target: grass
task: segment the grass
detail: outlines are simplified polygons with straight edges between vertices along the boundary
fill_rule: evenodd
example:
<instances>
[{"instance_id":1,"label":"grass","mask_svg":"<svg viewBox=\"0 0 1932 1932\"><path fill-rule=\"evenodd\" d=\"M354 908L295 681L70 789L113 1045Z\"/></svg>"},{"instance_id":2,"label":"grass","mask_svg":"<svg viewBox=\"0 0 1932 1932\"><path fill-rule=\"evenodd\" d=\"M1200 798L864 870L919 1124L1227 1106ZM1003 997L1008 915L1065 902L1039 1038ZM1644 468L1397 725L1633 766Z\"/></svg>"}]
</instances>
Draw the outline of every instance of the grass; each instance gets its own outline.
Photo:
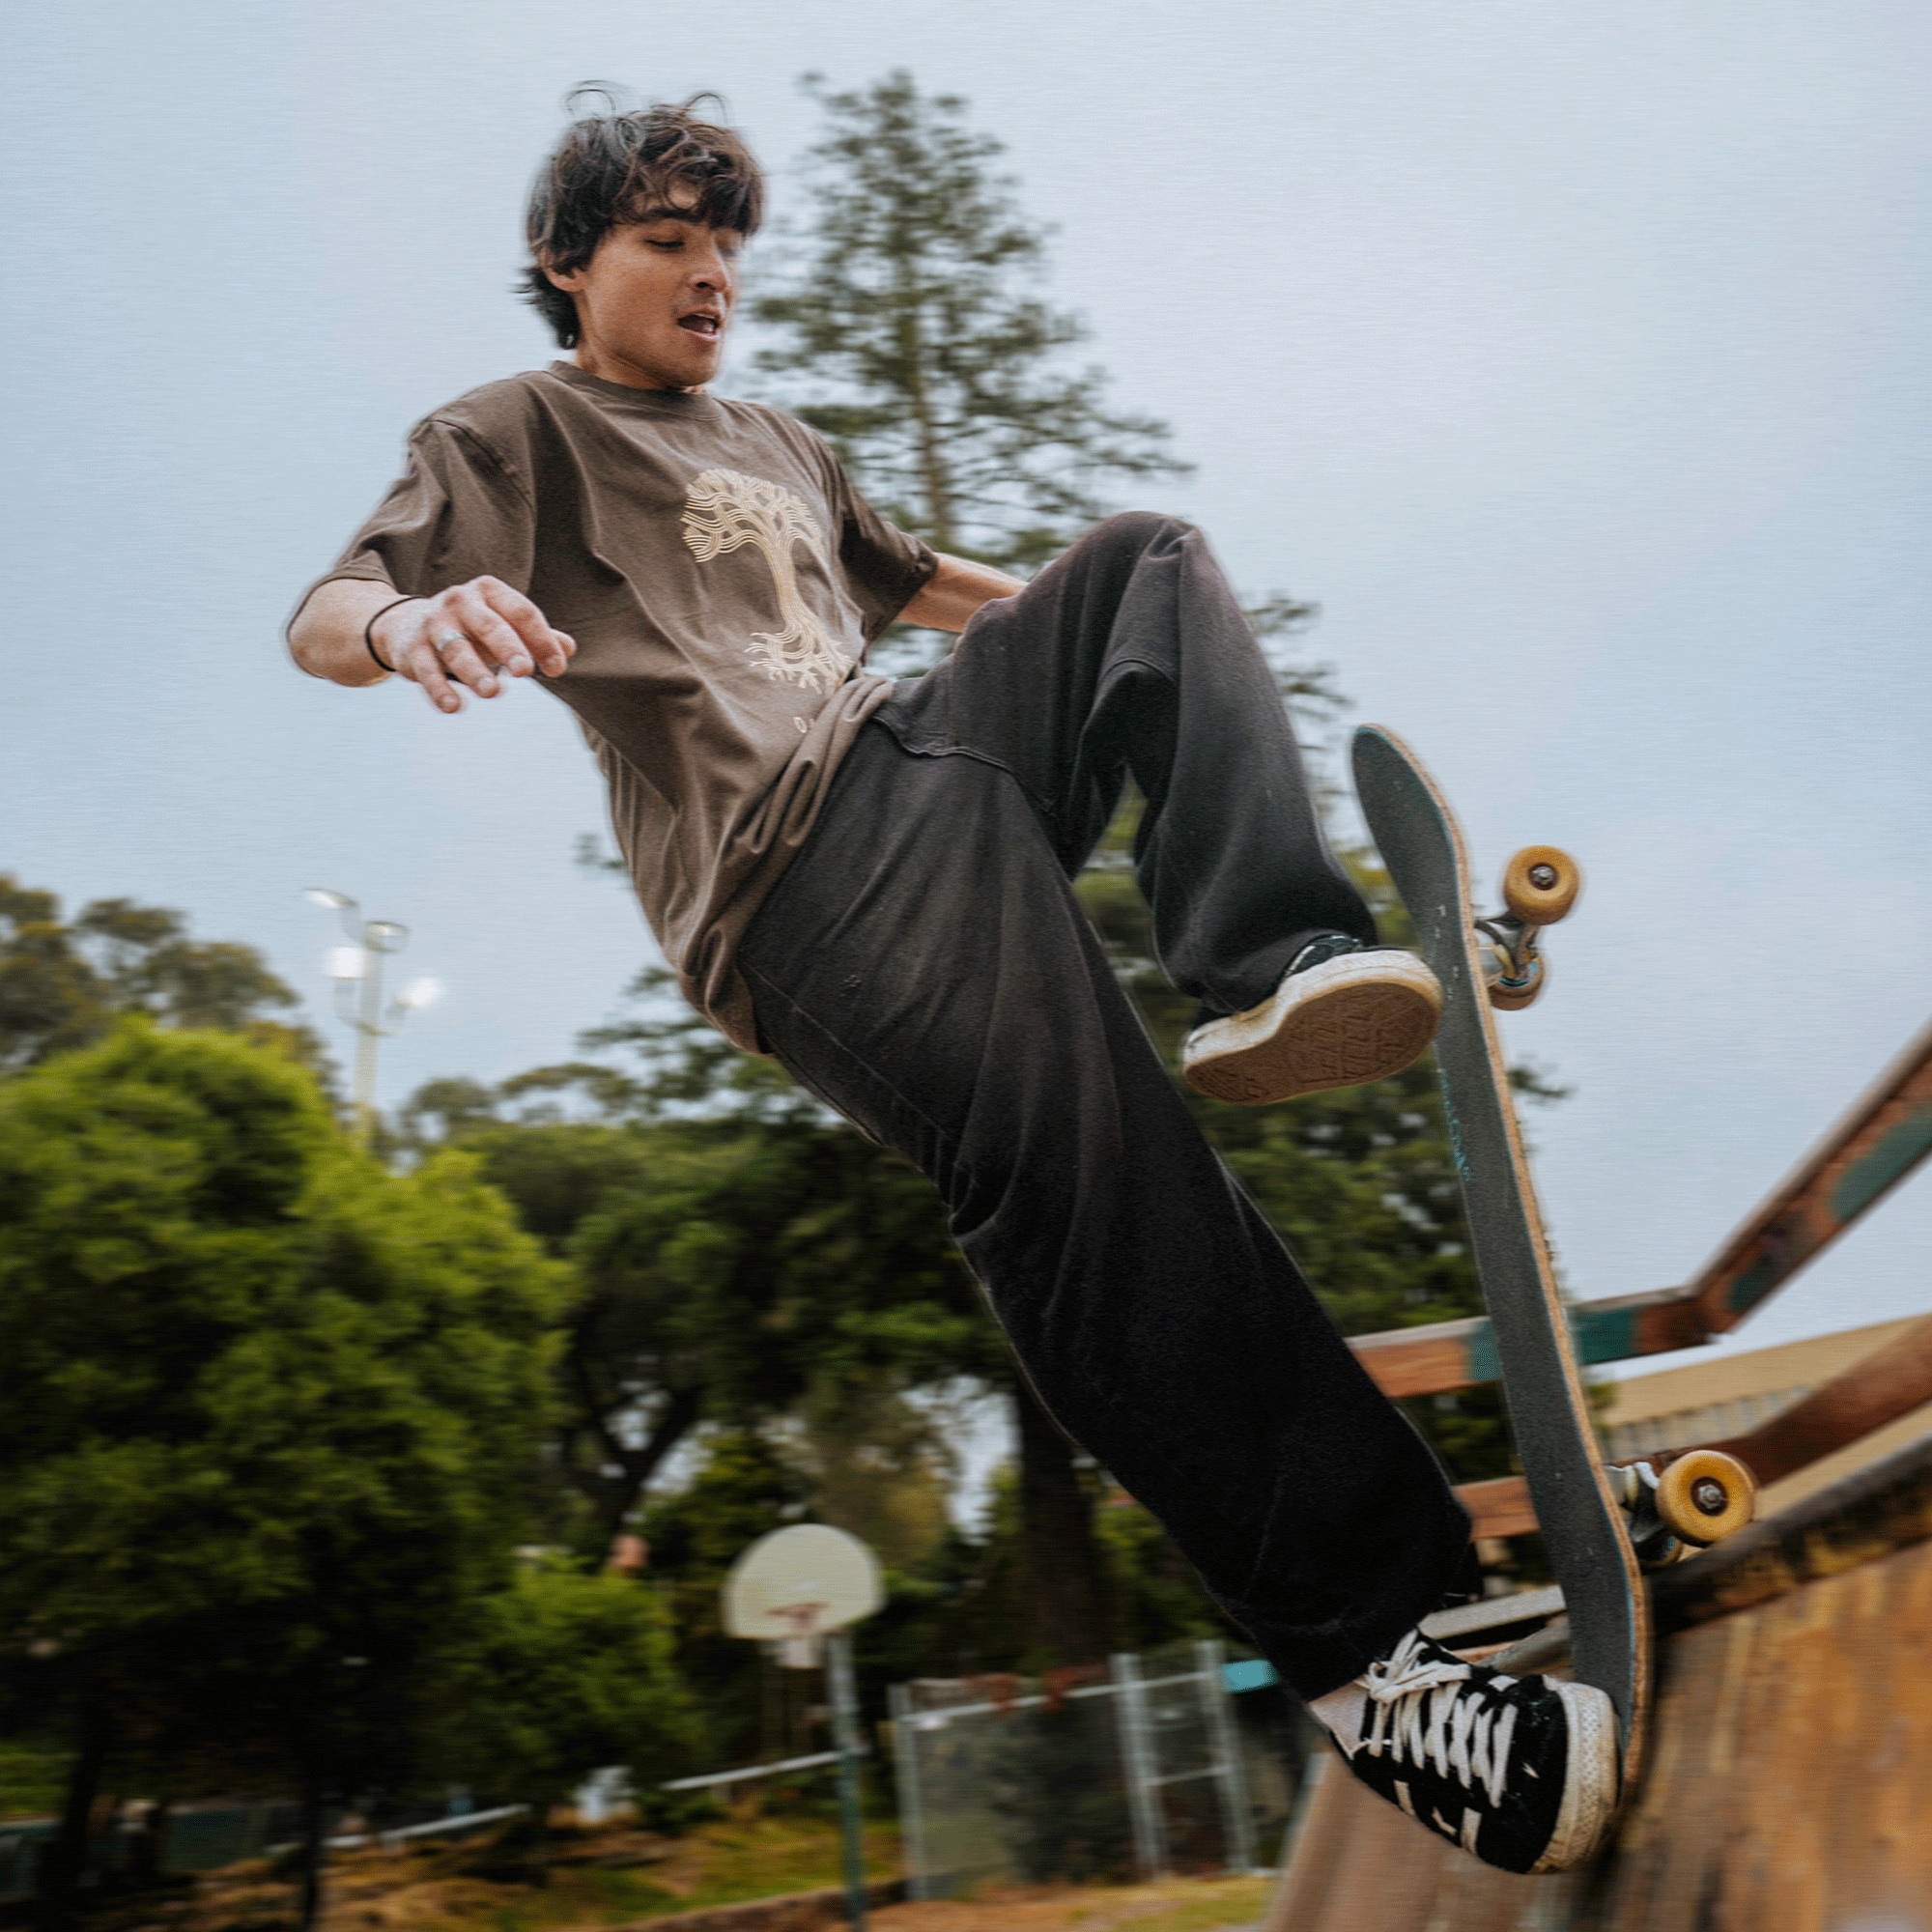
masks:
<instances>
[{"instance_id":1,"label":"grass","mask_svg":"<svg viewBox=\"0 0 1932 1932\"><path fill-rule=\"evenodd\" d=\"M374 1853L342 1860L331 1871L329 1920L336 1932L381 1927L390 1932L548 1932L548 1928L628 1924L696 1909L837 1885L842 1881L840 1843L837 1824L811 1817L740 1815L702 1824L679 1838L666 1839L617 1825L593 1832L556 1833L546 1884L535 1884L524 1851L450 1846L402 1857ZM868 1822L866 1833L868 1877L896 1877L901 1865L897 1830ZM227 1932L219 1920L205 1920L182 1932Z\"/></svg>"},{"instance_id":2,"label":"grass","mask_svg":"<svg viewBox=\"0 0 1932 1932\"><path fill-rule=\"evenodd\" d=\"M1253 1923L1260 1918L1273 1884L1272 1877L1242 1878L1194 1883L1186 1897L1164 1911L1132 1920L1133 1932L1211 1932L1211 1928Z\"/></svg>"},{"instance_id":3,"label":"grass","mask_svg":"<svg viewBox=\"0 0 1932 1932\"><path fill-rule=\"evenodd\" d=\"M838 1885L842 1876L837 1823L814 1815L745 1811L698 1825L677 1838L660 1836L620 1822L590 1830L560 1829L552 1835L547 1883L537 1884L529 1844L516 1835L469 1843L421 1844L408 1852L354 1851L331 1856L322 1932L544 1932L642 1924L675 1914ZM995 1889L975 1899L892 1906L875 1913L880 1932L1205 1932L1256 1922L1265 1906L1268 1879L1176 1879L1153 1885ZM296 1898L288 1877L260 1861L205 1876L164 1896L131 1896L102 1913L96 1932L291 1932ZM875 1880L897 1877L901 1869L898 1833L884 1821L867 1821L867 1874Z\"/></svg>"},{"instance_id":4,"label":"grass","mask_svg":"<svg viewBox=\"0 0 1932 1932\"><path fill-rule=\"evenodd\" d=\"M0 1817L33 1817L57 1814L63 1802L71 1752L21 1740L0 1741Z\"/></svg>"},{"instance_id":5,"label":"grass","mask_svg":"<svg viewBox=\"0 0 1932 1932\"><path fill-rule=\"evenodd\" d=\"M838 1826L812 1818L742 1816L702 1825L678 1839L644 1842L635 1833L634 1854L649 1862L624 1868L573 1863L570 1848L561 1844L547 1886L521 1888L513 1901L478 1898L475 1880L456 1874L399 1889L383 1902L382 1921L416 1932L539 1932L550 1926L615 1925L723 1904L834 1886L843 1879ZM869 1823L865 1835L869 1878L892 1878L901 1869L898 1833L891 1828ZM624 1857L621 1847L602 1856Z\"/></svg>"},{"instance_id":6,"label":"grass","mask_svg":"<svg viewBox=\"0 0 1932 1932\"><path fill-rule=\"evenodd\" d=\"M810 1815L758 1816L748 1812L708 1821L672 1839L620 1822L589 1830L558 1829L551 1836L545 1883L528 1840L514 1833L468 1842L420 1843L408 1851L354 1850L331 1854L326 1877L322 1932L535 1932L638 1923L691 1910L839 1884L840 1843L836 1822ZM292 1872L259 1860L184 1882L163 1894L138 1893L102 1905L95 1932L292 1932L297 1906ZM901 1867L898 1832L887 1823L867 1821L866 1845L872 1879L896 1877Z\"/></svg>"}]
</instances>

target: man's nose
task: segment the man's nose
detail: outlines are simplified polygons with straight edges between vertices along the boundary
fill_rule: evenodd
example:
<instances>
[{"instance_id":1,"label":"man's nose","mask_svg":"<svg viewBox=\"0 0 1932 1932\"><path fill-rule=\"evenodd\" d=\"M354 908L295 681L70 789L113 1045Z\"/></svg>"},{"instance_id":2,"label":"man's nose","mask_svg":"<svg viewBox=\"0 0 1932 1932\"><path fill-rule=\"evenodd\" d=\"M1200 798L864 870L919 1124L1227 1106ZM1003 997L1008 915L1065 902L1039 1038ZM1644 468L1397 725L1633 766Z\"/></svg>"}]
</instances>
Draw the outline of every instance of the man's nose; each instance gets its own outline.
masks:
<instances>
[{"instance_id":1,"label":"man's nose","mask_svg":"<svg viewBox=\"0 0 1932 1932\"><path fill-rule=\"evenodd\" d=\"M693 277L699 289L728 295L733 285L732 266L728 258L721 253L715 253L706 260L696 265Z\"/></svg>"}]
</instances>

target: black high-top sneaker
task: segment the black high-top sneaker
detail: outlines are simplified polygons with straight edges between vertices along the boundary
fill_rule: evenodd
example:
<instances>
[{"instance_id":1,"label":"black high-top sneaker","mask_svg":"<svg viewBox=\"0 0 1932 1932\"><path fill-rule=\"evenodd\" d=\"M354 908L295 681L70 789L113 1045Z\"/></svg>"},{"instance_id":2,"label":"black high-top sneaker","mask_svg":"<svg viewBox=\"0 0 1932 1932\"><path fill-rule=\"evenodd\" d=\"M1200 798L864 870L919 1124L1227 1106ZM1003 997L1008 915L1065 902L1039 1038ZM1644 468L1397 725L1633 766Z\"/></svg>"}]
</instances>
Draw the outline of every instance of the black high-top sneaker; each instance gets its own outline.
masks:
<instances>
[{"instance_id":1,"label":"black high-top sneaker","mask_svg":"<svg viewBox=\"0 0 1932 1932\"><path fill-rule=\"evenodd\" d=\"M1345 933L1322 934L1300 951L1271 998L1247 1011L1197 1025L1183 1045L1182 1071L1189 1084L1212 1097L1240 1104L1260 1105L1386 1077L1412 1064L1434 1038L1442 1005L1441 985L1423 960L1396 949L1373 946Z\"/></svg>"},{"instance_id":2,"label":"black high-top sneaker","mask_svg":"<svg viewBox=\"0 0 1932 1932\"><path fill-rule=\"evenodd\" d=\"M1577 1864L1601 1847L1615 1817L1619 1789L1618 1732L1610 1698L1595 1688L1535 1676L1519 1679L1465 1662L1413 1631L1357 1682L1366 1693L1358 1736L1352 1746L1337 1737L1353 1775L1427 1828L1489 1863L1518 1873L1552 1871Z\"/></svg>"}]
</instances>

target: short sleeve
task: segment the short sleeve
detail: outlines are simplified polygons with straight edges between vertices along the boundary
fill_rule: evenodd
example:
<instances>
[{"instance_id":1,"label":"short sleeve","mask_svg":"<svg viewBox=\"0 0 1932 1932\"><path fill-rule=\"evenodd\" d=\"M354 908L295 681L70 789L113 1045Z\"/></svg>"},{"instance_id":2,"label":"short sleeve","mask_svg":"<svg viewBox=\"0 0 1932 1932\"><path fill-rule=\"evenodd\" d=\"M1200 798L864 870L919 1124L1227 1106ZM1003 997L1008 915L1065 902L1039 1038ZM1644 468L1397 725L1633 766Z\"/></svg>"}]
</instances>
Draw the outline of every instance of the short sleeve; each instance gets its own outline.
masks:
<instances>
[{"instance_id":1,"label":"short sleeve","mask_svg":"<svg viewBox=\"0 0 1932 1932\"><path fill-rule=\"evenodd\" d=\"M387 583L400 594L425 596L488 574L527 594L533 567L535 514L528 493L501 458L479 436L458 424L432 416L411 434L406 469L331 567L303 593L303 603L321 583L343 578Z\"/></svg>"},{"instance_id":2,"label":"short sleeve","mask_svg":"<svg viewBox=\"0 0 1932 1932\"><path fill-rule=\"evenodd\" d=\"M887 522L862 496L829 447L820 440L818 444L827 472L828 493L838 518L839 560L849 589L862 613L863 635L869 644L895 621L935 572L938 558L926 544Z\"/></svg>"}]
</instances>

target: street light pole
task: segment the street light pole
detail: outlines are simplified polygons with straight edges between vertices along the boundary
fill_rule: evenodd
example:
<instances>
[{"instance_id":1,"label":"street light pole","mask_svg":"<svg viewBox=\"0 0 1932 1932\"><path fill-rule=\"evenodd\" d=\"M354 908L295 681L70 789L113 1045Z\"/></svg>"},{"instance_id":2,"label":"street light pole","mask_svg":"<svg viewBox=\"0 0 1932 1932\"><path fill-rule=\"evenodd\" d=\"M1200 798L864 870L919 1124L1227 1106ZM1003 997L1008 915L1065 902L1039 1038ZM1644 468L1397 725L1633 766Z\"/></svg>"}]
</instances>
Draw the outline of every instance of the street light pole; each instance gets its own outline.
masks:
<instances>
[{"instance_id":1,"label":"street light pole","mask_svg":"<svg viewBox=\"0 0 1932 1932\"><path fill-rule=\"evenodd\" d=\"M310 888L302 895L313 903L337 912L350 944L329 949L328 972L334 984L336 1016L356 1033L356 1045L352 1094L359 1135L366 1142L372 1137L376 1120L375 1099L379 1040L396 1034L409 1011L431 1004L442 989L433 978L414 980L384 1010L382 997L384 955L400 952L408 945L408 927L393 922L361 919L356 900L327 889Z\"/></svg>"}]
</instances>

